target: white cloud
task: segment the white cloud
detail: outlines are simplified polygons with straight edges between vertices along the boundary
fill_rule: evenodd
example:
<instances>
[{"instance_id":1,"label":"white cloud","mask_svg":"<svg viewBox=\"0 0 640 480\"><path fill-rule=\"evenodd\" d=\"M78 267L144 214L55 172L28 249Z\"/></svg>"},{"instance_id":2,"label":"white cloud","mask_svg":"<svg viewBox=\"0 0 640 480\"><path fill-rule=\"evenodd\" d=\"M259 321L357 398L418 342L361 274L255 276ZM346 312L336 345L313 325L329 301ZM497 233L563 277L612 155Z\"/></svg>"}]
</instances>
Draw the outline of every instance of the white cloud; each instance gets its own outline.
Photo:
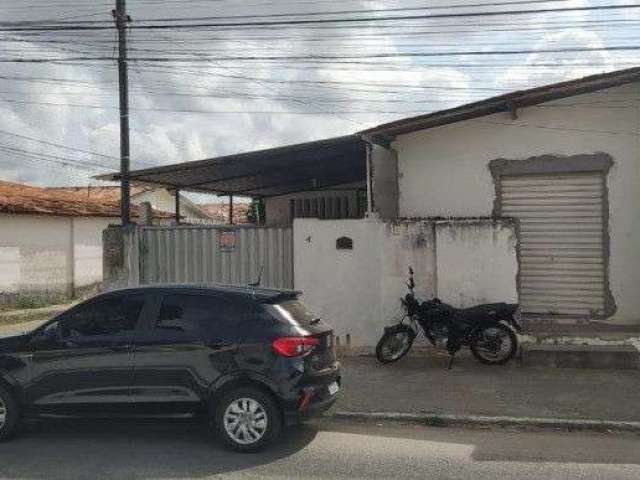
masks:
<instances>
[{"instance_id":1,"label":"white cloud","mask_svg":"<svg viewBox=\"0 0 640 480\"><path fill-rule=\"evenodd\" d=\"M530 54L523 65L519 65L509 68L504 75L499 78L497 84L509 89L525 88L542 83L546 84L576 78L613 69L615 63L607 51L598 51L596 52L537 53ZM580 28L576 28L556 33L548 34L533 47L534 50L547 50L561 48L603 48L604 44L600 36L594 32ZM536 65L543 65L539 67L531 68ZM576 66L581 64L585 66Z\"/></svg>"},{"instance_id":2,"label":"white cloud","mask_svg":"<svg viewBox=\"0 0 640 480\"><path fill-rule=\"evenodd\" d=\"M533 54L519 67L516 59L507 57L480 57L428 59L409 58L380 60L378 64L345 65L329 62L323 68L309 69L306 65L291 63L288 69L274 63L234 63L160 64L130 68L132 115L131 120L132 162L133 168L191 160L350 133L361 128L408 115L435 110L491 95L491 88L516 89L580 76L619 66L622 54L598 52L581 54ZM74 79L83 83L73 84L3 81L3 88L13 93L0 96L18 101L96 105L105 109L52 106L0 102L0 129L117 157L119 153L119 130L115 63L105 63L100 66L24 65L0 64L0 75ZM529 48L543 49L561 46L607 46L607 37L583 27L543 32L492 32L478 29L479 34L458 33L408 38L424 46L407 46L407 38L388 36L365 37L381 30L340 28L330 47L304 40L321 35L331 35L331 30L275 30L271 33L285 38L279 41L249 40L250 34L261 35L266 31L245 31L233 41L222 41L220 32L199 30L191 33L167 34L133 31L131 44L135 48L154 48L178 52L196 49L215 55L305 55L311 52L359 56L380 52L424 51L439 43L450 45L441 49L497 50L519 42ZM86 183L92 173L7 157L5 152L0 152L3 177L53 184ZM176 15L181 16L222 15L204 2L186 12L176 1L150 10L144 3L131 3L134 19ZM0 143L40 152L117 165L116 161L58 150L27 141L0 135ZM70 55L57 44L45 44L26 38L19 43L5 43L25 56ZM303 112L322 111L345 112L332 115L205 114L161 112L152 109ZM98 44L93 40L113 41L112 30L103 35L91 34L63 47L112 55L112 43ZM347 2L343 4L299 4L299 9L313 10L399 7L397 3L385 1ZM598 18L586 12L516 18L523 30L544 21L565 22ZM250 9L240 4L225 6L225 14L269 13L292 9L272 3ZM454 66L432 66L437 60L446 63L495 63L504 67L481 69L467 69ZM52 6L50 11L38 10L39 18L56 18L69 13ZM166 36L191 40L216 36L210 43L166 42ZM596 64L595 68L568 66L578 60ZM588 0L572 0L563 6L589 6ZM538 63L560 64L556 67L536 68L526 66ZM470 30L476 22L451 20L442 23L462 23ZM425 2L405 1L402 6L423 7ZM319 88L306 81L334 82ZM18 20L32 19L26 10L21 18L8 11ZM368 84L400 85L396 88L376 87ZM266 81L233 78L229 76L255 77ZM420 29L428 29L440 22L428 22ZM445 6L447 2L440 0L428 6ZM231 98L206 97L227 93ZM406 26L390 32L411 31ZM175 95L185 93L199 95L194 97ZM639 10L629 10L630 15L640 14ZM350 112L371 112L365 116ZM387 94L370 92L385 89Z\"/></svg>"}]
</instances>

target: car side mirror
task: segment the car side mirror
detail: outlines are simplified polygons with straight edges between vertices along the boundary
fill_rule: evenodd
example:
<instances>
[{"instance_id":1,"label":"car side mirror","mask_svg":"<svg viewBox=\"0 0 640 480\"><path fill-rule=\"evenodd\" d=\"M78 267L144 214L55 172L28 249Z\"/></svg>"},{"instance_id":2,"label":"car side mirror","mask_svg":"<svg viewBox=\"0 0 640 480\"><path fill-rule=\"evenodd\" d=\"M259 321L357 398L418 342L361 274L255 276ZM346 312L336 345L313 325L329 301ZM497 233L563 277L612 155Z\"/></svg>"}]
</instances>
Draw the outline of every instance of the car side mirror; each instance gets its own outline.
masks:
<instances>
[{"instance_id":1,"label":"car side mirror","mask_svg":"<svg viewBox=\"0 0 640 480\"><path fill-rule=\"evenodd\" d=\"M58 341L62 336L62 327L57 322L50 325L31 339L31 343L35 345L46 345L54 343Z\"/></svg>"}]
</instances>

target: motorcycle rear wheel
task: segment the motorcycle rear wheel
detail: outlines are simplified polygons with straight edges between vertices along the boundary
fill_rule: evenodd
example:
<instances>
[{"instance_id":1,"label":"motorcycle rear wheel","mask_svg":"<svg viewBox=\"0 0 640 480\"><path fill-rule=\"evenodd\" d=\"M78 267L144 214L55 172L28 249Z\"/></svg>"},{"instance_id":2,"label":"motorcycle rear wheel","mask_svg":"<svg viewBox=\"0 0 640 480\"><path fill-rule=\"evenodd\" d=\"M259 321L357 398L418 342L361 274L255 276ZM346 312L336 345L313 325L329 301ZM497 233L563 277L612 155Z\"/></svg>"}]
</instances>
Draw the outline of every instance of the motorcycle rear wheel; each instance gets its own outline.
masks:
<instances>
[{"instance_id":1,"label":"motorcycle rear wheel","mask_svg":"<svg viewBox=\"0 0 640 480\"><path fill-rule=\"evenodd\" d=\"M379 362L385 364L395 362L404 357L410 350L415 338L415 333L412 328L406 325L400 325L386 331L378 343L376 349L376 356Z\"/></svg>"},{"instance_id":2,"label":"motorcycle rear wheel","mask_svg":"<svg viewBox=\"0 0 640 480\"><path fill-rule=\"evenodd\" d=\"M488 365L503 365L513 358L517 352L518 346L518 342L517 337L511 328L499 323L488 325L479 330L473 337L471 341L470 348L476 359L481 363Z\"/></svg>"}]
</instances>

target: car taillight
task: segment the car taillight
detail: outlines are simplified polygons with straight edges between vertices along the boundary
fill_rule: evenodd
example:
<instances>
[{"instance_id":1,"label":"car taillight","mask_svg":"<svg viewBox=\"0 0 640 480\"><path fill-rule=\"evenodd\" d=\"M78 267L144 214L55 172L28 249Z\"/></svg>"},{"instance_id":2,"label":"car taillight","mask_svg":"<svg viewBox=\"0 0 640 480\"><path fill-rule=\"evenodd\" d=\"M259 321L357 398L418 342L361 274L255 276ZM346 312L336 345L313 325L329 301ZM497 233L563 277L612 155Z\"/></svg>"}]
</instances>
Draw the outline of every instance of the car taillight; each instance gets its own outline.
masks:
<instances>
[{"instance_id":1,"label":"car taillight","mask_svg":"<svg viewBox=\"0 0 640 480\"><path fill-rule=\"evenodd\" d=\"M280 355L287 357L293 357L308 355L314 348L320 344L319 338L311 337L283 337L274 341L272 345L274 350Z\"/></svg>"}]
</instances>

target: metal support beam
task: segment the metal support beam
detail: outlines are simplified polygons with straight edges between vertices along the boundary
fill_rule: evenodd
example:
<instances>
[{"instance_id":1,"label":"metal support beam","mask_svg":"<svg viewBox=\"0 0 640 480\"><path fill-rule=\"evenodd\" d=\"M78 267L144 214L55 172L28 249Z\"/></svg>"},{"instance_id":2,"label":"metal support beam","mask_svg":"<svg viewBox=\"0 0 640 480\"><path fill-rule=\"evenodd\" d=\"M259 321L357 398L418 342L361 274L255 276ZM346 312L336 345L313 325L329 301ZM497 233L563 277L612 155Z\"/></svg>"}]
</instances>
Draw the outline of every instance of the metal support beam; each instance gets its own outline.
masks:
<instances>
[{"instance_id":1,"label":"metal support beam","mask_svg":"<svg viewBox=\"0 0 640 480\"><path fill-rule=\"evenodd\" d=\"M518 111L517 107L513 102L509 101L507 103L509 110L511 120L517 120L518 118Z\"/></svg>"},{"instance_id":2,"label":"metal support beam","mask_svg":"<svg viewBox=\"0 0 640 480\"><path fill-rule=\"evenodd\" d=\"M175 222L178 226L181 222L181 212L180 214L181 207L180 200L181 198L179 189L176 189L174 193L175 203Z\"/></svg>"},{"instance_id":3,"label":"metal support beam","mask_svg":"<svg viewBox=\"0 0 640 480\"><path fill-rule=\"evenodd\" d=\"M367 217L371 216L373 213L372 180L372 163L373 145L370 143L366 143L366 176L367 198Z\"/></svg>"}]
</instances>

